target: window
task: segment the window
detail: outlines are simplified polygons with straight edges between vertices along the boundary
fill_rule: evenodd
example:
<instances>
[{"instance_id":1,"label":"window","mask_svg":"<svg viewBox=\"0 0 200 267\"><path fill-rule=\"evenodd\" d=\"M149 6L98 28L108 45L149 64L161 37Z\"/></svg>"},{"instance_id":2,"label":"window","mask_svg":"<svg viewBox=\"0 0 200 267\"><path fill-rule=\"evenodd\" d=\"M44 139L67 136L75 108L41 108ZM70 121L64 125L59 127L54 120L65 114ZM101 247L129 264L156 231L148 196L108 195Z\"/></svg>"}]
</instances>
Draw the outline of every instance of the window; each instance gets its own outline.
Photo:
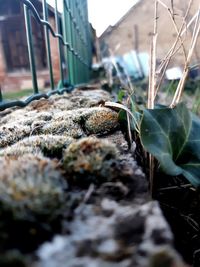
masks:
<instances>
[{"instance_id":1,"label":"window","mask_svg":"<svg viewBox=\"0 0 200 267\"><path fill-rule=\"evenodd\" d=\"M23 70L28 70L30 69L27 43L25 27L23 12L21 15L13 16L9 16L4 23L2 29L2 39L7 68L8 73L9 72ZM45 52L44 32L42 27L32 18L32 31L33 35L32 35L34 47L34 52L36 65L39 70L46 68L46 59Z\"/></svg>"},{"instance_id":2,"label":"window","mask_svg":"<svg viewBox=\"0 0 200 267\"><path fill-rule=\"evenodd\" d=\"M2 29L2 39L4 51L7 67L7 71L14 71L20 69L29 69L28 51L24 24L23 19L23 17L16 17L18 18L12 17L14 18L8 18L4 23Z\"/></svg>"}]
</instances>

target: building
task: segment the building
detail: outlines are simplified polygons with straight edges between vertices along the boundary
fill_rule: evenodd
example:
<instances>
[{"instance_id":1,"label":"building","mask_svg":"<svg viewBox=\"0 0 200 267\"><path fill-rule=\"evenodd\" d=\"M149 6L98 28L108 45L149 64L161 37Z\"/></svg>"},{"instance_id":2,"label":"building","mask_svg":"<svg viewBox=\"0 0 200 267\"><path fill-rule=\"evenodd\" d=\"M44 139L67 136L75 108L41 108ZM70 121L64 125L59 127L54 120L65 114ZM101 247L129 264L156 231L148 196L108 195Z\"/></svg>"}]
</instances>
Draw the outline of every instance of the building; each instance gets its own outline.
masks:
<instances>
[{"instance_id":1,"label":"building","mask_svg":"<svg viewBox=\"0 0 200 267\"><path fill-rule=\"evenodd\" d=\"M3 91L9 91L32 88L32 80L31 78L27 44L24 18L23 3L18 0L0 0L0 86ZM45 45L44 28L32 17L31 21L32 27L34 50L36 65L38 72L38 84L40 88L42 88L49 83L49 72L47 68L46 50ZM58 41L50 34L51 51L52 55L52 61L54 72L54 78L55 82L58 82L60 78L59 70ZM54 8L48 6L49 22L55 30ZM38 0L32 0L32 2L42 17L42 3Z\"/></svg>"},{"instance_id":2,"label":"building","mask_svg":"<svg viewBox=\"0 0 200 267\"><path fill-rule=\"evenodd\" d=\"M113 26L109 26L99 38L102 56L106 57L110 55L109 48L115 56L127 55L131 51L135 51L137 56L140 53L149 55L150 51L150 46L153 34L154 12L155 9L154 0L140 0ZM158 62L163 59L173 44L177 35L167 10L160 5L158 6L158 20L157 58ZM164 3L170 7L172 3L174 4L175 18L178 25L182 22L189 0L176 0L172 1L168 0L163 0ZM170 66L173 67L178 66L183 67L184 61L184 56L181 49L172 60ZM188 22L199 8L199 0L194 0L187 20ZM189 29L183 39L187 49L191 39L191 31ZM194 64L200 61L200 51L196 48L193 60ZM197 48L200 44L200 39L199 37Z\"/></svg>"}]
</instances>

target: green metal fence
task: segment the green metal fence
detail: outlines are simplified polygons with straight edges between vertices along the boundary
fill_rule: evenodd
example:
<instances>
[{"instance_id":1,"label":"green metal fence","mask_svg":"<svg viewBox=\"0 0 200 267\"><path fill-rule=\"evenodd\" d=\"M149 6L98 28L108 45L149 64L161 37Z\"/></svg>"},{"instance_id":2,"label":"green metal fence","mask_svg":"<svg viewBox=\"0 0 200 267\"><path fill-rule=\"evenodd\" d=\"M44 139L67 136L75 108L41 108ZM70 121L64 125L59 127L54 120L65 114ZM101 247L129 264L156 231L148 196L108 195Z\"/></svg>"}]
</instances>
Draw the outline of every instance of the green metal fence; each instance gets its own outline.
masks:
<instances>
[{"instance_id":1,"label":"green metal fence","mask_svg":"<svg viewBox=\"0 0 200 267\"><path fill-rule=\"evenodd\" d=\"M56 93L61 94L66 91L71 91L73 88L89 81L92 54L91 43L92 43L89 22L88 24L87 0L54 0L54 10L56 29L55 31L48 20L49 6L46 0L37 0L42 3L42 16L31 0L12 0L15 1L19 1L23 4L26 34L30 66L30 70L32 78L33 90L33 94L25 100L8 101L4 100L0 89L0 111L10 107L17 106L24 107L32 101L42 98L47 98ZM47 60L47 64L49 72L49 77L51 90L45 93L40 92L37 79L37 70L35 60L31 18L33 16L36 21L43 26L45 36L45 40ZM54 71L52 65L52 58L50 38L50 34L57 39L58 43L59 66L60 76L60 81L58 85L55 85L53 75ZM64 59L67 63L68 69L67 77L65 77L63 63L62 50L64 47ZM62 12L58 11L58 1L63 3ZM60 22L61 19L62 25Z\"/></svg>"}]
</instances>

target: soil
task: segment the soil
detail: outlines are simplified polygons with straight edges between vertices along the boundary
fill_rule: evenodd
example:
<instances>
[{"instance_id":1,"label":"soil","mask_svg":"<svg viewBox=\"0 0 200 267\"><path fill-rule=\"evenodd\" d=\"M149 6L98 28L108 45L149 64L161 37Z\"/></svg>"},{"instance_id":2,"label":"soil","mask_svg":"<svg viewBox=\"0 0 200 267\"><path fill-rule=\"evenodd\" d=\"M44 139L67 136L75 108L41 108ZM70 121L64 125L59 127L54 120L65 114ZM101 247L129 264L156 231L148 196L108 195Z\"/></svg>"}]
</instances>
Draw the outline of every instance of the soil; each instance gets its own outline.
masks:
<instances>
[{"instance_id":1,"label":"soil","mask_svg":"<svg viewBox=\"0 0 200 267\"><path fill-rule=\"evenodd\" d=\"M198 203L198 192L189 187L167 191L166 187L175 185L171 182L163 184L157 179L155 197L159 202L151 199L148 187L148 179L139 163L137 146L134 142L130 150L125 136L123 126L119 125L117 112L103 106L104 102L113 100L110 94L102 90L90 87L78 89L60 96L53 96L48 100L35 101L25 108L2 113L0 123L0 164L1 168L0 185L0 266L53 267L175 267L187 267L174 247L174 240L170 225L175 235L175 244L178 251L182 253L186 261L191 262L191 255L195 250L195 267L198 266L198 226L195 222L196 218L189 214L190 208L194 213ZM184 244L190 239L194 242L192 246ZM160 187L164 186L166 190L164 194ZM163 209L170 226L163 215ZM185 211L180 210L184 206Z\"/></svg>"}]
</instances>

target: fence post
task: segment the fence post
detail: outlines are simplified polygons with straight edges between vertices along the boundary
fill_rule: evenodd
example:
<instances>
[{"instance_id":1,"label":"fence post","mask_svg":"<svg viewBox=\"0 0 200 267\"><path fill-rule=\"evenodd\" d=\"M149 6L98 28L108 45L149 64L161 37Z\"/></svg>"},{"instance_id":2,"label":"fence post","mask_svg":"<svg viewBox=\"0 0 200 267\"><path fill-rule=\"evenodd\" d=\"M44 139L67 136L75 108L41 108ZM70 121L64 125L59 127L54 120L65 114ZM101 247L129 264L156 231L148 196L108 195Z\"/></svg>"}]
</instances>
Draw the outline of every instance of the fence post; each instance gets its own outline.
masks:
<instances>
[{"instance_id":1,"label":"fence post","mask_svg":"<svg viewBox=\"0 0 200 267\"><path fill-rule=\"evenodd\" d=\"M53 70L52 67L51 52L49 36L49 31L47 26L44 26L45 38L46 47L47 59L48 66L50 78L51 89L52 89L53 91L54 87ZM46 0L43 0L43 16L44 20L48 22L48 12Z\"/></svg>"},{"instance_id":2,"label":"fence post","mask_svg":"<svg viewBox=\"0 0 200 267\"><path fill-rule=\"evenodd\" d=\"M60 86L64 87L64 76L63 72L62 59L62 53L61 51L62 47L60 39L58 37L58 45L59 61L60 75L61 83L62 85ZM56 27L56 31L59 35L61 33L60 28L59 18L58 11L57 0L55 0L55 15Z\"/></svg>"},{"instance_id":3,"label":"fence post","mask_svg":"<svg viewBox=\"0 0 200 267\"><path fill-rule=\"evenodd\" d=\"M0 86L0 102L3 102L3 97L2 93L1 84Z\"/></svg>"},{"instance_id":4,"label":"fence post","mask_svg":"<svg viewBox=\"0 0 200 267\"><path fill-rule=\"evenodd\" d=\"M31 24L30 13L28 8L24 3L24 11L25 23L27 39L28 49L29 56L30 68L32 76L32 80L33 84L34 94L36 94L40 91L38 89L37 76L35 63L34 52L33 42L32 35L32 29Z\"/></svg>"},{"instance_id":5,"label":"fence post","mask_svg":"<svg viewBox=\"0 0 200 267\"><path fill-rule=\"evenodd\" d=\"M72 42L72 35L71 31L72 31L70 12L69 0L65 0L66 14L66 36L69 44L73 49ZM68 50L68 67L69 71L70 83L74 85L75 84L74 73L74 68L73 55L72 50L71 52L69 48Z\"/></svg>"}]
</instances>

